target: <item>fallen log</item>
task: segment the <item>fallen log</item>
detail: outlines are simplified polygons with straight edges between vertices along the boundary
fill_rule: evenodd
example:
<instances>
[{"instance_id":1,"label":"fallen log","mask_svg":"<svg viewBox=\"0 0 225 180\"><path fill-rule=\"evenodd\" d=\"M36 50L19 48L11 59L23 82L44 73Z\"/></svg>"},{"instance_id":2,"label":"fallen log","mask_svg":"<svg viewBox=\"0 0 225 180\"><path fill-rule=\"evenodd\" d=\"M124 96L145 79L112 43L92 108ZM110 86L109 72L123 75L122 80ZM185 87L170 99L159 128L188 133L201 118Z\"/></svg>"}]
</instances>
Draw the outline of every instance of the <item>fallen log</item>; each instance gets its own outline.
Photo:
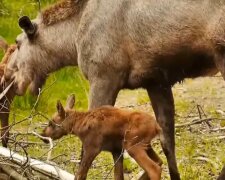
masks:
<instances>
[{"instance_id":1,"label":"fallen log","mask_svg":"<svg viewBox=\"0 0 225 180\"><path fill-rule=\"evenodd\" d=\"M54 165L40 161L35 159L29 158L28 163L27 161L27 157L22 156L6 148L2 147L0 147L0 156L2 156L7 159L11 161L12 162L16 162L14 163L19 164L22 166L27 162L26 166L29 166L34 170L45 175L55 179L66 180L74 180L74 175L71 174L66 171L63 170L58 167L56 166L58 165Z\"/></svg>"}]
</instances>

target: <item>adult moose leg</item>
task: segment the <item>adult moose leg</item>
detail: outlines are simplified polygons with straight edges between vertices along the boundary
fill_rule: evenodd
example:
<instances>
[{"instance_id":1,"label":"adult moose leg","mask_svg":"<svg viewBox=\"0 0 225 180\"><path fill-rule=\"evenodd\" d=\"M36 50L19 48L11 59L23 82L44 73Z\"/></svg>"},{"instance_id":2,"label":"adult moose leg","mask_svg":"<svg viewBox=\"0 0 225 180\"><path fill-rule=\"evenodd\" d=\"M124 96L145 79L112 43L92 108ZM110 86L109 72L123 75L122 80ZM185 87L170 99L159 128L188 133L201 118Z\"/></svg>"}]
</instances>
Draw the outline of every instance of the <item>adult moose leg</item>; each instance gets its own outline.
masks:
<instances>
[{"instance_id":1,"label":"adult moose leg","mask_svg":"<svg viewBox=\"0 0 225 180\"><path fill-rule=\"evenodd\" d=\"M99 107L103 105L114 105L119 91L119 83L117 80L108 78L109 79L103 78L105 79L100 79L98 78L91 81L90 80L90 84L89 103L89 109L91 109ZM113 74L112 76L114 76Z\"/></svg>"},{"instance_id":2,"label":"adult moose leg","mask_svg":"<svg viewBox=\"0 0 225 180\"><path fill-rule=\"evenodd\" d=\"M217 53L215 56L214 61L216 65L216 66L222 75L224 80L225 80L225 54L223 53ZM225 178L225 164L224 166L217 180L224 180ZM224 49L224 47L221 48Z\"/></svg>"},{"instance_id":3,"label":"adult moose leg","mask_svg":"<svg viewBox=\"0 0 225 180\"><path fill-rule=\"evenodd\" d=\"M163 132L162 136L160 138L162 147L167 159L169 168L170 176L172 180L178 180L181 178L180 177L177 166L175 152L175 144L174 123L174 116L175 112L174 107L174 102L171 87L167 86L158 85L156 86L152 86L148 88L147 89L157 120L162 128Z\"/></svg>"},{"instance_id":4,"label":"adult moose leg","mask_svg":"<svg viewBox=\"0 0 225 180\"><path fill-rule=\"evenodd\" d=\"M217 61L218 65L217 63L218 68L220 71L225 81L225 65L224 61L221 61L222 64L219 64ZM225 178L225 164L224 166L217 180L224 180Z\"/></svg>"}]
</instances>

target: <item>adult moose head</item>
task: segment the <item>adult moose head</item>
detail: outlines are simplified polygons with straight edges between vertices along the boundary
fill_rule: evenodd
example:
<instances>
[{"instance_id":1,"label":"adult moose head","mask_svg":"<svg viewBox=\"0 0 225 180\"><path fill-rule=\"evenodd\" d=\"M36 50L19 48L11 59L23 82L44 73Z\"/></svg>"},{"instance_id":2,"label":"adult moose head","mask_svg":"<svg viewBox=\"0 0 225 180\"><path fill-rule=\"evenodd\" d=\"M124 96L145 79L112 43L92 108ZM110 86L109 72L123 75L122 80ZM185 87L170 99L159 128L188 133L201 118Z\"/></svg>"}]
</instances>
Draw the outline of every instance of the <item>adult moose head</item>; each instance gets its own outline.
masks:
<instances>
[{"instance_id":1,"label":"adult moose head","mask_svg":"<svg viewBox=\"0 0 225 180\"><path fill-rule=\"evenodd\" d=\"M17 49L6 69L6 79L13 77L17 86L17 94L23 94L28 86L35 92L43 83L49 73L68 65L78 65L90 83L89 109L106 104L113 105L120 89L127 88L132 89L142 87L147 89L150 98L158 121L163 130L164 136L161 141L163 149L167 157L171 179L180 179L175 158L174 121L174 102L171 88L175 83L184 79L215 74L219 70L225 78L225 60L224 56L225 50L225 19L224 15L225 1L216 1L212 0L202 1L172 0L133 1L127 0L114 1L96 0L64 0L42 12L35 20L31 21L26 17L21 18L19 22L24 31L17 39Z\"/></svg>"},{"instance_id":2,"label":"adult moose head","mask_svg":"<svg viewBox=\"0 0 225 180\"><path fill-rule=\"evenodd\" d=\"M26 16L19 18L19 26L25 31L17 37L16 41L17 45L17 49L5 72L5 79L7 80L10 78L15 78L17 87L17 95L23 95L28 87L28 85L32 93L37 94L39 89L44 84L47 77L49 73L55 71L64 66L77 65L77 55L75 43L76 42L72 41L74 35L75 25L72 25L73 21L68 19L65 21L63 20L67 18L77 11L76 1L68 0L62 2L51 8L42 13L39 17L32 21ZM60 23L56 23L55 21L60 21ZM69 7L75 7L70 9ZM32 62L31 64L27 62ZM67 31L64 30L68 29Z\"/></svg>"}]
</instances>

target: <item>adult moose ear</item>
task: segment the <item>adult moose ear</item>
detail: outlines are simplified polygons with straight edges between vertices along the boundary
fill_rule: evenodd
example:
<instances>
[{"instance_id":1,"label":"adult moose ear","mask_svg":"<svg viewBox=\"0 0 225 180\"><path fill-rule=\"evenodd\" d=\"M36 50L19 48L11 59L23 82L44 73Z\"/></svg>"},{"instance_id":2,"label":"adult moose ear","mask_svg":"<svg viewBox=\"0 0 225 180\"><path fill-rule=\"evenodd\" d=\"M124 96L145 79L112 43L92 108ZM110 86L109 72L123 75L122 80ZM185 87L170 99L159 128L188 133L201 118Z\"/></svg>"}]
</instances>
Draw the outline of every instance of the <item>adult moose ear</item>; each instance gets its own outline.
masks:
<instances>
[{"instance_id":1,"label":"adult moose ear","mask_svg":"<svg viewBox=\"0 0 225 180\"><path fill-rule=\"evenodd\" d=\"M75 102L75 95L73 94L71 95L67 98L66 109L73 109Z\"/></svg>"},{"instance_id":2,"label":"adult moose ear","mask_svg":"<svg viewBox=\"0 0 225 180\"><path fill-rule=\"evenodd\" d=\"M65 111L60 101L58 99L57 105L57 109L58 113L61 118L65 118Z\"/></svg>"},{"instance_id":3,"label":"adult moose ear","mask_svg":"<svg viewBox=\"0 0 225 180\"><path fill-rule=\"evenodd\" d=\"M37 26L36 24L31 22L30 18L28 16L24 16L20 18L19 21L19 26L24 30L28 37L28 38L32 38L35 34L37 30Z\"/></svg>"}]
</instances>

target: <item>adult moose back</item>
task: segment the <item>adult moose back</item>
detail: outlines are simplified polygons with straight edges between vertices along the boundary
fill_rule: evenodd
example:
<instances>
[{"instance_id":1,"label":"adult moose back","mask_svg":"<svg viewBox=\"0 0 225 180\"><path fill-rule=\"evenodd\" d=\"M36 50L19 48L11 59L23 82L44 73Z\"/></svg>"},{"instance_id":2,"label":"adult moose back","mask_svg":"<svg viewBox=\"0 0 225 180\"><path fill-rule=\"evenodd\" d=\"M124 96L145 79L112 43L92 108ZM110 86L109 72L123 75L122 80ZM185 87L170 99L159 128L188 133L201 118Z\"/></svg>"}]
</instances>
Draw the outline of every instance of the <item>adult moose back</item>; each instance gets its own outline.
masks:
<instances>
[{"instance_id":1,"label":"adult moose back","mask_svg":"<svg viewBox=\"0 0 225 180\"><path fill-rule=\"evenodd\" d=\"M181 81L185 78L193 78L201 76L212 75L220 71L225 78L224 68L225 64L224 54L225 50L225 0L140 0L136 1L126 0L64 0L42 12L32 23L28 17L22 17L19 21L20 26L25 32L18 36L17 41L18 48L7 67L5 73L5 79L14 78L17 89L17 94L22 95L28 87L35 92L43 83L49 73L68 65L78 65L90 83L89 109L108 104L113 105L120 90L126 88L134 89L141 87L146 88L152 103L157 119L163 130L164 138L161 139L162 146L168 162L171 179L180 179L175 157L174 128L174 103L171 88L175 83Z\"/></svg>"}]
</instances>

